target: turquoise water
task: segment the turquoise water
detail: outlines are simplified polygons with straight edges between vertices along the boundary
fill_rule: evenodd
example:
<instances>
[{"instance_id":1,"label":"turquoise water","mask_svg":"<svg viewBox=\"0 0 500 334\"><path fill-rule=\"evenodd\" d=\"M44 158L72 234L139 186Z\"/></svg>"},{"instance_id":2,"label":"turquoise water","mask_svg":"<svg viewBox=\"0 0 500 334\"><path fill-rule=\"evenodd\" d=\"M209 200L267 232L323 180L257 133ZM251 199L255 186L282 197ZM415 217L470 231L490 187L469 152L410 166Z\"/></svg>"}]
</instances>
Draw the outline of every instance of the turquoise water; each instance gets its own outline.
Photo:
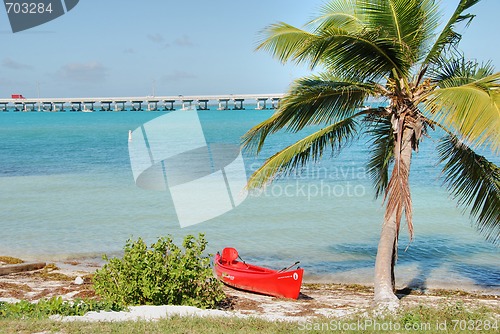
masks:
<instances>
[{"instance_id":1,"label":"turquoise water","mask_svg":"<svg viewBox=\"0 0 500 334\"><path fill-rule=\"evenodd\" d=\"M300 260L308 280L367 283L371 282L378 238L383 216L382 200L375 200L371 184L363 168L369 151L366 139L361 139L331 159L327 156L321 163L309 166L301 174L279 180L260 195L253 194L232 211L204 223L181 229L169 193L144 190L135 185L129 161L127 133L165 112L24 113L2 112L0 118L0 254L32 259L52 260L100 258L103 253L118 255L127 238L140 236L151 242L160 236L172 234L179 243L184 235L204 232L209 243L209 251L214 252L226 246L236 247L245 260L279 268ZM400 238L400 252L396 275L399 285L461 287L500 291L500 253L498 248L485 241L471 225L469 220L449 197L445 189L441 188L436 158L432 153L436 143L431 139L425 139L412 164L411 182L414 205L415 239L407 250L408 239L405 227ZM270 116L273 111L266 110L220 111L198 111L207 142L238 143L239 137L254 125ZM282 133L270 138L261 157L244 156L248 175L268 156L299 137Z\"/></svg>"}]
</instances>

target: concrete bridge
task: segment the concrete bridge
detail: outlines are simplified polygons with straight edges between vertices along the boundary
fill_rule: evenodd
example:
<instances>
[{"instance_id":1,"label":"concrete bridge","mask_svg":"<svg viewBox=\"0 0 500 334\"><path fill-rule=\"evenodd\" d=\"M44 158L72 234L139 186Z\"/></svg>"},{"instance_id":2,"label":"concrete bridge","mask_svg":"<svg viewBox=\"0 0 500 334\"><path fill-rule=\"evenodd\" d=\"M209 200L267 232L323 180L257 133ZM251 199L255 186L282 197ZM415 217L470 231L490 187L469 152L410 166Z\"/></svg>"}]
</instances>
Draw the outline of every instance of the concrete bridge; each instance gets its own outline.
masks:
<instances>
[{"instance_id":1,"label":"concrete bridge","mask_svg":"<svg viewBox=\"0 0 500 334\"><path fill-rule=\"evenodd\" d=\"M84 112L101 111L121 111L125 110L140 111L158 111L162 110L166 111L178 109L185 110L195 108L199 110L208 110L210 105L216 105L218 110L243 110L247 104L244 103L252 100L252 106L257 110L277 108L280 100L284 94L243 94L241 95L232 94L228 95L198 95L186 96L182 95L172 96L119 97L70 98L23 98L25 97L0 99L0 111L6 111L10 110L19 111L80 111Z\"/></svg>"}]
</instances>

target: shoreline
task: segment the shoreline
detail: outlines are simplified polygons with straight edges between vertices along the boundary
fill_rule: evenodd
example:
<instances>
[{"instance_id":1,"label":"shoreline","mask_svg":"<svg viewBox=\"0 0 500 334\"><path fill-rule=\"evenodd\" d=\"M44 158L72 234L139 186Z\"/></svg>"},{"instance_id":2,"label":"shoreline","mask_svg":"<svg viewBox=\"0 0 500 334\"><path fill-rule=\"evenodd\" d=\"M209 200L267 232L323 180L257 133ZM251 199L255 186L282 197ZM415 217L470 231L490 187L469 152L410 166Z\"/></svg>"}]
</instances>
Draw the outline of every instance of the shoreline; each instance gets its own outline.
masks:
<instances>
[{"instance_id":1,"label":"shoreline","mask_svg":"<svg viewBox=\"0 0 500 334\"><path fill-rule=\"evenodd\" d=\"M202 310L194 307L165 305L161 306L133 306L129 311L115 312L91 312L83 316L66 317L54 316L51 320L70 321L104 321L149 320L175 316L222 316L244 318L252 317L270 321L305 322L325 318L342 318L373 311L373 287L355 284L321 283L303 283L300 296L297 300L283 299L236 290L225 285L223 289L227 297L220 309ZM82 271L68 271L63 269L43 270L19 273L0 276L0 302L14 303L20 300L28 300L32 302L43 298L60 297L64 300L74 300L78 298L95 298L91 285L91 279ZM476 309L480 307L492 308L500 316L500 297L495 295L479 294L456 290L438 290L430 289L424 293L415 290L401 289L398 293L401 307L459 305L468 309ZM66 275L71 273L82 278L80 284L71 276Z\"/></svg>"},{"instance_id":2,"label":"shoreline","mask_svg":"<svg viewBox=\"0 0 500 334\"><path fill-rule=\"evenodd\" d=\"M15 273L4 275L0 275L0 301L6 296L5 289L1 289L7 285L2 283L15 284L30 284L46 290L51 286L62 285L67 285L75 288L79 285L87 286L91 284L91 276L97 269L101 268L102 264L95 261L84 261L68 260L57 262L46 262L46 266L42 269ZM500 299L500 293L499 289L492 287L491 288L471 285L460 286L451 284L429 284L422 288L422 286L413 286L397 282L396 287L400 293L411 295L457 295L482 297ZM312 277L304 278L303 285L307 289L311 289L311 287L322 289L330 287L346 287L359 290L365 292L373 290L373 283L359 280L336 280L320 279ZM75 279L79 277L84 279L83 284L75 284ZM0 267L6 264L0 255Z\"/></svg>"},{"instance_id":3,"label":"shoreline","mask_svg":"<svg viewBox=\"0 0 500 334\"><path fill-rule=\"evenodd\" d=\"M423 282L415 279L410 275L405 275L398 272L398 266L396 266L396 289L401 290L412 291L416 293L425 295L434 291L441 291L456 292L459 294L464 294L492 296L500 299L500 287L490 286L482 286L469 282L463 282L437 281L430 278ZM45 262L51 273L64 275L73 279L77 277L90 277L94 272L105 264L104 260L96 257L69 257L65 260L49 261L37 258L29 258L30 261ZM372 272L373 268L356 270L339 274L307 275L304 276L303 285L307 285L328 286L332 285L345 286L358 286L369 289L373 289ZM2 298L1 285L4 276L0 276L0 302ZM0 255L0 266L4 263ZM45 269L34 271L34 272L43 271Z\"/></svg>"},{"instance_id":4,"label":"shoreline","mask_svg":"<svg viewBox=\"0 0 500 334\"><path fill-rule=\"evenodd\" d=\"M256 318L268 321L282 321L303 323L327 318L340 319L375 311L373 301L373 286L356 284L347 284L327 282L319 283L303 282L298 300L283 299L237 290L226 286L222 287L227 297L219 308L204 310L189 306L132 306L129 311L113 312L90 312L83 316L74 316L70 317L52 316L51 319L57 321L99 321L156 320L175 316L186 317L213 317ZM77 299L96 298L92 286L91 275L98 267L91 263L64 262L58 264L49 264L43 269L0 276L0 302L16 303L21 300L33 302L46 298L58 297L69 301ZM491 309L500 317L500 296L482 291L468 291L449 289L429 289L422 291L401 287L397 292L401 308L407 308L423 306L437 307L459 305L469 310L473 310L484 307Z\"/></svg>"}]
</instances>

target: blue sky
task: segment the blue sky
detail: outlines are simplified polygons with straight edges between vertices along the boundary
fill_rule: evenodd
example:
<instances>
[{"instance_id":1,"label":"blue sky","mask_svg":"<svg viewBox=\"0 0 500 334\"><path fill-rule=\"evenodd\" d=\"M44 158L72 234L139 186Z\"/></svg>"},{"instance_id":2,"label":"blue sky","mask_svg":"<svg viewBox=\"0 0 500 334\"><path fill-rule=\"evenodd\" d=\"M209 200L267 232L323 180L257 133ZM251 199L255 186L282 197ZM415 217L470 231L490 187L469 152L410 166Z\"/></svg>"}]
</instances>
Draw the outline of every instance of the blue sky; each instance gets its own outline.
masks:
<instances>
[{"instance_id":1,"label":"blue sky","mask_svg":"<svg viewBox=\"0 0 500 334\"><path fill-rule=\"evenodd\" d=\"M264 0L244 1L231 0L199 1L146 0L142 1L120 0L81 0L75 8L61 17L33 29L12 34L5 10L0 8L0 97L9 97L13 93L20 93L28 97L37 97L37 86L41 97L140 96L155 95L232 94L283 93L293 79L308 74L307 68L280 64L267 53L255 51L260 31L269 24L280 20L300 27L315 15L323 0ZM500 69L500 40L495 28L500 10L500 0L483 0L470 11L478 16L464 33L462 49L468 57L480 60L491 60L496 68ZM458 0L441 0L446 20L455 7Z\"/></svg>"}]
</instances>

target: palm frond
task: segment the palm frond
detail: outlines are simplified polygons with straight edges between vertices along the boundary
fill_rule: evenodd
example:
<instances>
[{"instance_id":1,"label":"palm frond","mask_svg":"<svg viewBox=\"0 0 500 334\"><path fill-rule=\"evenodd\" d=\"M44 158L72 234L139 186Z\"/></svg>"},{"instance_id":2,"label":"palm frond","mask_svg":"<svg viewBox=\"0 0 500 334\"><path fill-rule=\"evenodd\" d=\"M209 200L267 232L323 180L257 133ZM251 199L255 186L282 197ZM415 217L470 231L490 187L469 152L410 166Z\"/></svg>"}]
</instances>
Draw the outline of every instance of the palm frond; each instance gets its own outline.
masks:
<instances>
[{"instance_id":1,"label":"palm frond","mask_svg":"<svg viewBox=\"0 0 500 334\"><path fill-rule=\"evenodd\" d=\"M319 38L312 44L311 53L303 55L311 59L314 66L320 62L336 73L346 73L352 76L357 76L369 80L376 81L390 75L391 71L395 70L402 76L406 76L411 65L408 61L406 54L407 50L404 50L391 38L386 37L380 30L363 30L355 34L338 29L331 28L322 32Z\"/></svg>"},{"instance_id":2,"label":"palm frond","mask_svg":"<svg viewBox=\"0 0 500 334\"><path fill-rule=\"evenodd\" d=\"M461 35L454 30L457 23L463 22L468 20L467 26L475 16L471 14L464 14L464 12L479 2L481 0L460 0L459 4L438 37L428 53L426 58L423 63L425 65L431 64L437 62L442 55L443 51L455 47L461 39Z\"/></svg>"},{"instance_id":3,"label":"palm frond","mask_svg":"<svg viewBox=\"0 0 500 334\"><path fill-rule=\"evenodd\" d=\"M295 168L303 166L309 161L316 161L321 158L326 148L330 147L333 152L340 150L345 145L356 135L356 121L354 116L332 124L300 140L268 158L262 166L252 174L247 184L249 189L262 187L273 179L278 175L289 172Z\"/></svg>"},{"instance_id":4,"label":"palm frond","mask_svg":"<svg viewBox=\"0 0 500 334\"><path fill-rule=\"evenodd\" d=\"M438 13L435 1L431 0L399 0L367 1L358 1L359 6L365 14L365 25L375 30L383 28L383 33L395 41L402 49L407 58L407 63L411 66L422 57L422 53L438 23Z\"/></svg>"},{"instance_id":5,"label":"palm frond","mask_svg":"<svg viewBox=\"0 0 500 334\"><path fill-rule=\"evenodd\" d=\"M394 140L395 140L390 116L372 118L374 117L367 116L366 120L368 124L367 134L371 136L371 141L370 145L371 155L367 166L368 168L368 173L373 181L376 192L375 198L377 198L384 193L388 185L389 173L389 165L394 159Z\"/></svg>"},{"instance_id":6,"label":"palm frond","mask_svg":"<svg viewBox=\"0 0 500 334\"><path fill-rule=\"evenodd\" d=\"M404 212L411 240L413 237L413 231L412 216L413 212L411 195L409 181L410 166L405 163L402 159L396 159L390 179L385 190L385 195L384 200L387 201L385 216L385 220L388 221L395 218L397 229L397 233L399 233L400 223Z\"/></svg>"},{"instance_id":7,"label":"palm frond","mask_svg":"<svg viewBox=\"0 0 500 334\"><path fill-rule=\"evenodd\" d=\"M493 163L489 161L484 157L475 153L474 151L463 143L455 136L450 134L442 138L438 148L441 162L445 162L442 173L446 176L444 182L447 188L458 201L459 205L463 207L470 207L471 218L475 219L479 230L485 235L487 240L497 243L500 243L500 169Z\"/></svg>"},{"instance_id":8,"label":"palm frond","mask_svg":"<svg viewBox=\"0 0 500 334\"><path fill-rule=\"evenodd\" d=\"M260 151L268 135L283 129L293 132L297 132L310 125L315 125L336 123L355 114L362 105L368 96L375 94L375 85L352 81L337 81L327 73L322 75L298 79L287 94L281 99L279 109L272 117L249 130L243 137L243 145L252 150Z\"/></svg>"},{"instance_id":9,"label":"palm frond","mask_svg":"<svg viewBox=\"0 0 500 334\"><path fill-rule=\"evenodd\" d=\"M394 39L386 37L379 29L364 29L362 20L363 16L356 12L353 5L348 0L340 0L341 6L333 2L330 7L326 6L319 19L311 21L307 26L311 32L294 27L285 23L277 23L266 28L262 33L263 39L256 50L265 50L284 63L290 61L309 64L311 70L319 64L327 66L336 73L345 73L351 76L355 75L366 80L380 79L388 75L394 68L403 75L407 73L409 66L406 55L408 51L402 49ZM319 27L314 27L315 23Z\"/></svg>"},{"instance_id":10,"label":"palm frond","mask_svg":"<svg viewBox=\"0 0 500 334\"><path fill-rule=\"evenodd\" d=\"M323 5L320 10L320 16L310 21L307 25L313 28L316 33L336 27L337 28L352 32L358 32L364 28L364 17L357 4L357 0L337 0L335 1L331 1Z\"/></svg>"},{"instance_id":11,"label":"palm frond","mask_svg":"<svg viewBox=\"0 0 500 334\"><path fill-rule=\"evenodd\" d=\"M456 57L448 58L442 58L438 59L435 65L430 71L429 76L432 81L440 88L453 87L472 83L483 78L494 74L494 68L490 62L480 64L475 61L466 59L461 54Z\"/></svg>"},{"instance_id":12,"label":"palm frond","mask_svg":"<svg viewBox=\"0 0 500 334\"><path fill-rule=\"evenodd\" d=\"M430 114L429 118L444 125L456 135L476 146L486 143L489 144L494 152L500 152L500 72L495 74L478 79L459 76L454 77L450 76L438 83L444 88L437 89L431 92L426 103L426 109Z\"/></svg>"},{"instance_id":13,"label":"palm frond","mask_svg":"<svg viewBox=\"0 0 500 334\"><path fill-rule=\"evenodd\" d=\"M285 63L290 60L294 60L299 59L299 57L303 52L307 53L312 40L316 38L316 36L306 31L283 22L280 22L266 27L262 33L264 38L257 47L257 50L265 50L271 53L276 58L280 60L280 62Z\"/></svg>"}]
</instances>

